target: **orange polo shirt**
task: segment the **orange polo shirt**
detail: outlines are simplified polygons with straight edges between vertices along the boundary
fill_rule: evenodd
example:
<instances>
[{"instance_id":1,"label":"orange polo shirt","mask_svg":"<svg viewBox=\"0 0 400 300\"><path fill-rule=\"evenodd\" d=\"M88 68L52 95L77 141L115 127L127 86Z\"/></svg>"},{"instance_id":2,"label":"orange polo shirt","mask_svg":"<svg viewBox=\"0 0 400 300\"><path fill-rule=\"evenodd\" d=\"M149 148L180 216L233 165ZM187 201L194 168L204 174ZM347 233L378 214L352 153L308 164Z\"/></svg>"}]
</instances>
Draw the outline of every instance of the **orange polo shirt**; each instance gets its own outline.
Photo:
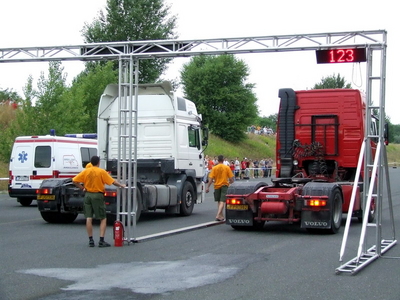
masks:
<instances>
[{"instance_id":1,"label":"orange polo shirt","mask_svg":"<svg viewBox=\"0 0 400 300\"><path fill-rule=\"evenodd\" d=\"M219 163L213 167L209 175L209 179L214 179L214 189L218 189L222 187L223 186L229 186L229 178L235 177L234 176L229 166L226 165L222 163Z\"/></svg>"},{"instance_id":2,"label":"orange polo shirt","mask_svg":"<svg viewBox=\"0 0 400 300\"><path fill-rule=\"evenodd\" d=\"M110 185L115 181L105 170L95 166L85 169L77 175L72 179L75 182L83 183L84 187L85 187L86 191L94 193L99 192L104 193L105 189L105 184Z\"/></svg>"}]
</instances>

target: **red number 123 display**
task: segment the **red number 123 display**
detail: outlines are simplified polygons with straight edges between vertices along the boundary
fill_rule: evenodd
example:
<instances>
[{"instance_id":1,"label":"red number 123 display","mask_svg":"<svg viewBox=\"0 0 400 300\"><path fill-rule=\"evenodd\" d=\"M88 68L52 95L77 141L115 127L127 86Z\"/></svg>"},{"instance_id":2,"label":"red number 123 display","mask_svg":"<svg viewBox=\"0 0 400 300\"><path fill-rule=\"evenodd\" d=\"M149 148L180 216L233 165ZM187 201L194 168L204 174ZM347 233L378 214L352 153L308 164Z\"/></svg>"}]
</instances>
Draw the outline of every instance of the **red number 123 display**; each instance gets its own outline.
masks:
<instances>
[{"instance_id":1,"label":"red number 123 display","mask_svg":"<svg viewBox=\"0 0 400 300\"><path fill-rule=\"evenodd\" d=\"M366 62L366 48L356 48L354 49L342 49L320 50L316 50L316 56L318 64L325 63L343 63Z\"/></svg>"}]
</instances>

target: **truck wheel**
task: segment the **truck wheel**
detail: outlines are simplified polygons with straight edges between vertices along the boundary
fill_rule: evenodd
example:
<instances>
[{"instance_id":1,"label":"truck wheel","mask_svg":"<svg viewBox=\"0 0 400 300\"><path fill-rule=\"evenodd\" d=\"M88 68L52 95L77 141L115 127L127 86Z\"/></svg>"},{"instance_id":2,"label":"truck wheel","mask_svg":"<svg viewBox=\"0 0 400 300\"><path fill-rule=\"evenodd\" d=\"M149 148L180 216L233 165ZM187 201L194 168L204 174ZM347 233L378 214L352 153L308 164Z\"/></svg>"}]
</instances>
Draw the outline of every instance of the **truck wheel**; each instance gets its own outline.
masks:
<instances>
[{"instance_id":1,"label":"truck wheel","mask_svg":"<svg viewBox=\"0 0 400 300\"><path fill-rule=\"evenodd\" d=\"M332 193L330 197L330 200L332 203L331 226L331 227L328 231L331 233L337 233L339 230L341 226L342 218L342 195L339 189L335 188Z\"/></svg>"},{"instance_id":2,"label":"truck wheel","mask_svg":"<svg viewBox=\"0 0 400 300\"><path fill-rule=\"evenodd\" d=\"M142 197L141 192L139 188L137 188L137 193L136 197L137 203L135 215L136 219L136 224L139 220L141 215L142 209ZM132 197L131 206L133 212L133 208L134 202L133 204L133 199ZM132 222L130 223L133 223L133 219L132 217ZM116 217L115 215L115 219L116 221ZM125 225L127 225L126 223ZM132 196L133 198L133 195Z\"/></svg>"},{"instance_id":3,"label":"truck wheel","mask_svg":"<svg viewBox=\"0 0 400 300\"><path fill-rule=\"evenodd\" d=\"M49 223L59 223L58 216L59 218L59 213L49 212L40 212L43 219L45 221Z\"/></svg>"},{"instance_id":4,"label":"truck wheel","mask_svg":"<svg viewBox=\"0 0 400 300\"><path fill-rule=\"evenodd\" d=\"M31 205L32 201L34 200L30 198L19 198L17 199L18 201L21 205L26 207Z\"/></svg>"},{"instance_id":5,"label":"truck wheel","mask_svg":"<svg viewBox=\"0 0 400 300\"><path fill-rule=\"evenodd\" d=\"M195 197L194 189L191 183L187 181L184 184L182 192L180 208L180 215L184 216L188 216L191 215L193 210Z\"/></svg>"},{"instance_id":6,"label":"truck wheel","mask_svg":"<svg viewBox=\"0 0 400 300\"><path fill-rule=\"evenodd\" d=\"M258 222L254 221L253 222L253 226L251 228L254 230L262 230L264 228L265 222L265 221Z\"/></svg>"},{"instance_id":7,"label":"truck wheel","mask_svg":"<svg viewBox=\"0 0 400 300\"><path fill-rule=\"evenodd\" d=\"M136 219L136 224L139 220L141 215L142 209L142 197L141 192L138 188L137 190L137 200L136 215L135 213ZM107 214L107 224L112 225L113 225L116 220L118 219L117 216L117 212L113 213ZM122 204L121 206L121 210L119 211L127 211L127 208L125 209L122 208ZM133 200L132 198L131 204L131 208L133 208ZM127 226L128 224L126 221L124 225ZM132 225L133 223L133 218L131 221ZM121 217L120 221L122 219Z\"/></svg>"},{"instance_id":8,"label":"truck wheel","mask_svg":"<svg viewBox=\"0 0 400 300\"><path fill-rule=\"evenodd\" d=\"M370 210L368 216L368 223L372 223L374 221L376 212L376 207L375 200L373 199L371 199ZM360 215L358 218L358 221L361 222L363 221L364 212L362 211L361 210Z\"/></svg>"},{"instance_id":9,"label":"truck wheel","mask_svg":"<svg viewBox=\"0 0 400 300\"><path fill-rule=\"evenodd\" d=\"M42 217L46 222L51 223L71 223L75 221L78 215L77 213L67 213L63 214L59 212L40 212Z\"/></svg>"},{"instance_id":10,"label":"truck wheel","mask_svg":"<svg viewBox=\"0 0 400 300\"><path fill-rule=\"evenodd\" d=\"M376 206L375 199L371 199L370 210L368 216L368 222L371 223L374 221L375 217L376 210Z\"/></svg>"},{"instance_id":11,"label":"truck wheel","mask_svg":"<svg viewBox=\"0 0 400 300\"><path fill-rule=\"evenodd\" d=\"M142 210L142 197L141 192L138 187L137 190L137 199L136 216L136 222L138 222L140 218Z\"/></svg>"},{"instance_id":12,"label":"truck wheel","mask_svg":"<svg viewBox=\"0 0 400 300\"><path fill-rule=\"evenodd\" d=\"M75 221L78 215L77 213L67 213L63 214L60 214L60 219L59 223L71 223Z\"/></svg>"}]
</instances>

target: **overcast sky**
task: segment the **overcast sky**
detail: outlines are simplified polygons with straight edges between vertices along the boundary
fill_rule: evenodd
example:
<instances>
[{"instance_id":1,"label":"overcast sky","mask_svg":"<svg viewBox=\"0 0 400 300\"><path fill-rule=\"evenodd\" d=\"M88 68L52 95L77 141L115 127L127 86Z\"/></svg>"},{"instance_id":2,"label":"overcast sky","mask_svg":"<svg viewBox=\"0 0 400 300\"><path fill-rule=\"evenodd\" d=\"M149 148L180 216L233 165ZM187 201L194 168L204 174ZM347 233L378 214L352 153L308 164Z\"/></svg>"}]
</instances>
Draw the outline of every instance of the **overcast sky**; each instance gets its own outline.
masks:
<instances>
[{"instance_id":1,"label":"overcast sky","mask_svg":"<svg viewBox=\"0 0 400 300\"><path fill-rule=\"evenodd\" d=\"M400 48L400 26L394 15L398 11L396 1L344 0L329 1L313 0L288 0L276 1L254 0L241 1L235 0L166 0L172 7L172 13L178 16L177 29L180 39L267 36L272 35L317 33L384 29L388 31L388 43L386 97L386 111L394 124L400 124L399 101L396 88L399 77L397 69L400 65L400 60L395 57ZM85 22L90 23L106 5L106 0L71 0L67 1L53 0L17 0L13 1L2 1L1 7L2 15L0 19L0 48L19 46L54 46L83 44L83 40L80 32ZM246 62L250 70L248 82L256 84L255 92L258 99L257 103L262 114L266 116L277 113L279 103L278 92L279 88L308 89L325 77L340 73L354 88L365 89L365 63L337 65L316 65L314 51L303 52L251 54L237 56ZM22 95L22 88L31 74L36 81L42 71L47 72L48 63L14 63L12 64L0 64L0 89L11 88ZM69 83L83 68L83 64L79 62L63 62ZM169 79L178 78L181 66L189 59L179 58L174 60L164 78Z\"/></svg>"}]
</instances>

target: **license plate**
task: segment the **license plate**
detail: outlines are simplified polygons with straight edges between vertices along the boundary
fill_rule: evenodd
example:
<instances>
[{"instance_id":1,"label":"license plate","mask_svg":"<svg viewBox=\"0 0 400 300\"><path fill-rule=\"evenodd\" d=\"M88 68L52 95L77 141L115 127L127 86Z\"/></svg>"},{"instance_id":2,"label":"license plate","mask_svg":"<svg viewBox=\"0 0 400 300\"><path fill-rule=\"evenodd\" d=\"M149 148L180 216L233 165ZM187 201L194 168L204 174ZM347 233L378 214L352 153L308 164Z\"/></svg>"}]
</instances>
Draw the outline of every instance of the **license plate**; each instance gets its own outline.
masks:
<instances>
[{"instance_id":1,"label":"license plate","mask_svg":"<svg viewBox=\"0 0 400 300\"><path fill-rule=\"evenodd\" d=\"M37 200L55 200L55 195L38 195L37 198Z\"/></svg>"},{"instance_id":2,"label":"license plate","mask_svg":"<svg viewBox=\"0 0 400 300\"><path fill-rule=\"evenodd\" d=\"M29 176L16 176L16 181L29 181Z\"/></svg>"},{"instance_id":3,"label":"license plate","mask_svg":"<svg viewBox=\"0 0 400 300\"><path fill-rule=\"evenodd\" d=\"M232 205L228 204L227 207L227 209L234 210L248 210L248 205Z\"/></svg>"}]
</instances>

